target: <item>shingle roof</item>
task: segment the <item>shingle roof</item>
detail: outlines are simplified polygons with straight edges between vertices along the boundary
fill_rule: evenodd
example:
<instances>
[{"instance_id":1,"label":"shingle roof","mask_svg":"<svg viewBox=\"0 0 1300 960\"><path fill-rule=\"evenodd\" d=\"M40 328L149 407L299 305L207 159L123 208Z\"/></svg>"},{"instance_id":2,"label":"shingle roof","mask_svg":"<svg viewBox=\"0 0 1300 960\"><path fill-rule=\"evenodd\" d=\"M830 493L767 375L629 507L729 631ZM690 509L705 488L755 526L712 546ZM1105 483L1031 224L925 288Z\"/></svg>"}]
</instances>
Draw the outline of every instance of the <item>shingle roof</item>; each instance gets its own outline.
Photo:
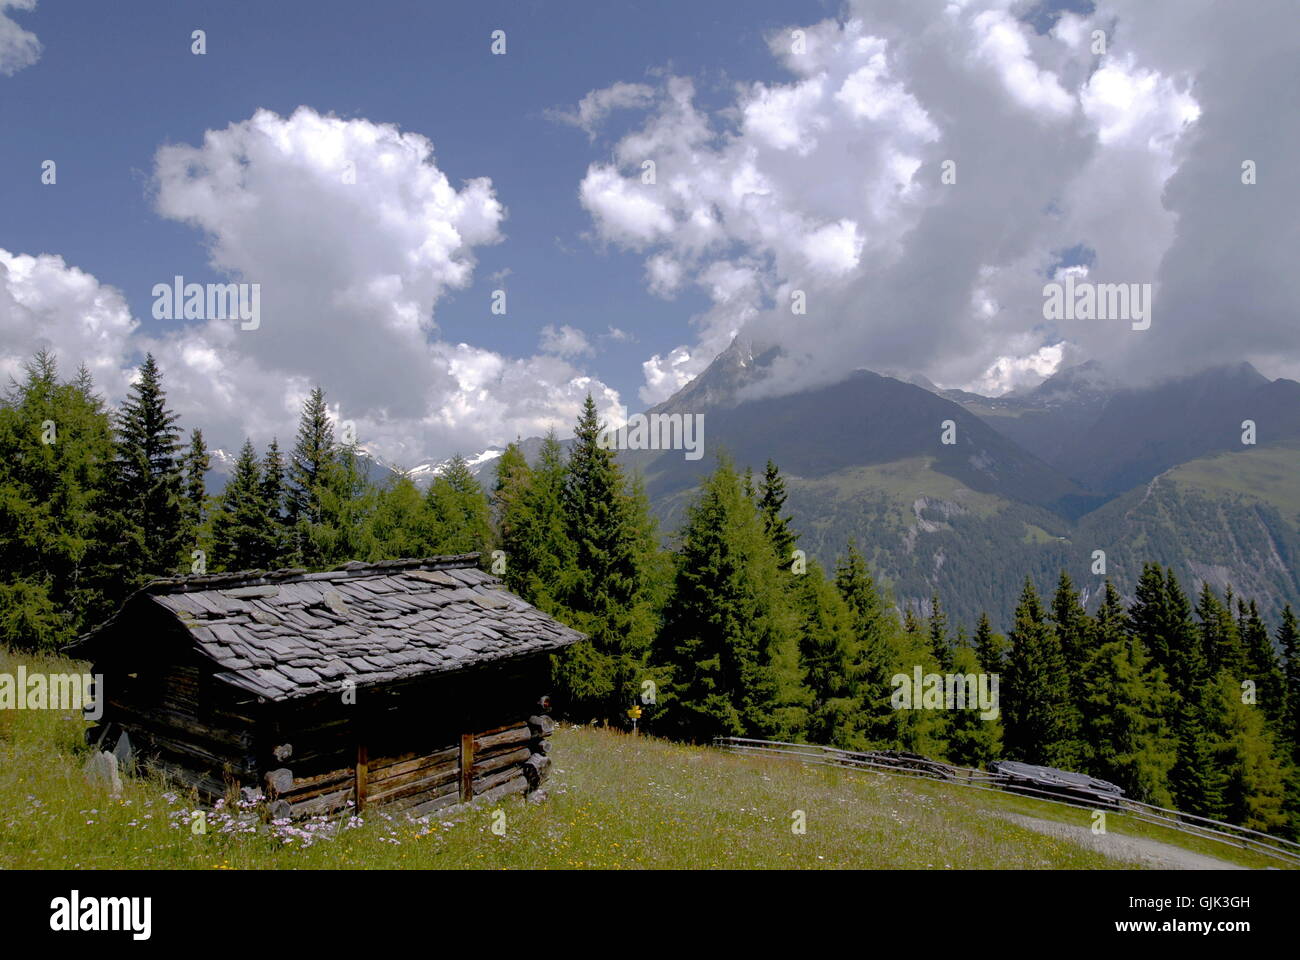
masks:
<instances>
[{"instance_id":1,"label":"shingle roof","mask_svg":"<svg viewBox=\"0 0 1300 960\"><path fill-rule=\"evenodd\" d=\"M220 574L153 581L132 597L114 619L121 617L136 603L155 603L176 617L192 636L197 649L218 664L217 678L268 699L281 700L338 690L346 677L363 686L558 649L584 638L505 589L499 579L476 568L477 554L347 565L331 572L311 574L298 570ZM84 649L112 620L74 645Z\"/></svg>"}]
</instances>

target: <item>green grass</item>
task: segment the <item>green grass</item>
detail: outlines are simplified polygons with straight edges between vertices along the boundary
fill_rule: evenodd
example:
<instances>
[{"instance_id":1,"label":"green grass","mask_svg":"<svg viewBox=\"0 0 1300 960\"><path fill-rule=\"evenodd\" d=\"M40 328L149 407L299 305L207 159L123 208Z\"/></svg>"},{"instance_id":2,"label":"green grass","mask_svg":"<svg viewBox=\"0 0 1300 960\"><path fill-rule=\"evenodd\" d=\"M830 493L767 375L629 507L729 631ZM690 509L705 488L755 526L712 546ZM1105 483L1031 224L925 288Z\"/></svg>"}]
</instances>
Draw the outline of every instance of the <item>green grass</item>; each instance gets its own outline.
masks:
<instances>
[{"instance_id":1,"label":"green grass","mask_svg":"<svg viewBox=\"0 0 1300 960\"><path fill-rule=\"evenodd\" d=\"M472 808L419 823L372 808L361 825L306 843L310 825L299 833L224 832L227 817L209 813L207 833L195 835L186 823L193 801L150 775L128 778L119 798L83 777L82 719L50 711L0 711L0 868L292 869L303 868L1124 868L1129 865L1005 821L997 814L1002 808L1056 818L1087 815L1045 804L879 774L806 766L790 761L751 758L603 730L563 726L555 735L549 797L540 804L515 798L481 809ZM32 669L63 672L78 668L64 659L27 659ZM806 818L806 834L793 833L795 810ZM0 653L0 671L12 672L17 661ZM1226 857L1234 852L1211 843L1203 852ZM493 833L498 811L504 814L504 834Z\"/></svg>"},{"instance_id":2,"label":"green grass","mask_svg":"<svg viewBox=\"0 0 1300 960\"><path fill-rule=\"evenodd\" d=\"M851 502L865 493L888 498L897 502L896 516L904 522L914 523L913 504L917 497L925 496L935 500L945 500L958 504L971 513L983 517L994 516L1007 506L1007 501L995 495L974 491L952 477L932 469L934 457L915 457L884 464L848 467L815 480L791 476L787 478L788 485L811 488L823 496L837 500Z\"/></svg>"},{"instance_id":3,"label":"green grass","mask_svg":"<svg viewBox=\"0 0 1300 960\"><path fill-rule=\"evenodd\" d=\"M1171 470L1167 476L1181 486L1193 488L1211 496L1229 494L1272 504L1285 516L1295 522L1300 522L1300 484L1296 480L1296 470L1300 452L1291 447L1275 446L1250 449L1190 461Z\"/></svg>"}]
</instances>

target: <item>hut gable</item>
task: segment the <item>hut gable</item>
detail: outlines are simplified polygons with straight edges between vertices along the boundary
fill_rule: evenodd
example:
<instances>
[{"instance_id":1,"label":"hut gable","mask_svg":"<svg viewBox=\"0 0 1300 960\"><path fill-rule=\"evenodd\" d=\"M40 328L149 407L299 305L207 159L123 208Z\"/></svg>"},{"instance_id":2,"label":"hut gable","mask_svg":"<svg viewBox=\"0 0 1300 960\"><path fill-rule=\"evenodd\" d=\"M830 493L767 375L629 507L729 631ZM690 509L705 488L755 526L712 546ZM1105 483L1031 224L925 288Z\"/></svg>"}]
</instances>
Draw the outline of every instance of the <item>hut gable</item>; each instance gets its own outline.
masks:
<instances>
[{"instance_id":1,"label":"hut gable","mask_svg":"<svg viewBox=\"0 0 1300 960\"><path fill-rule=\"evenodd\" d=\"M352 564L322 574L291 570L196 576L154 581L133 596L113 619L82 639L72 649L95 660L107 652L105 645L131 642L118 627L139 617L143 607L157 607L171 615L190 637L196 651L214 662L214 678L267 700L284 701L337 689L348 679L360 688L558 650L584 637L504 589L501 580L476 568L477 554L450 557Z\"/></svg>"}]
</instances>

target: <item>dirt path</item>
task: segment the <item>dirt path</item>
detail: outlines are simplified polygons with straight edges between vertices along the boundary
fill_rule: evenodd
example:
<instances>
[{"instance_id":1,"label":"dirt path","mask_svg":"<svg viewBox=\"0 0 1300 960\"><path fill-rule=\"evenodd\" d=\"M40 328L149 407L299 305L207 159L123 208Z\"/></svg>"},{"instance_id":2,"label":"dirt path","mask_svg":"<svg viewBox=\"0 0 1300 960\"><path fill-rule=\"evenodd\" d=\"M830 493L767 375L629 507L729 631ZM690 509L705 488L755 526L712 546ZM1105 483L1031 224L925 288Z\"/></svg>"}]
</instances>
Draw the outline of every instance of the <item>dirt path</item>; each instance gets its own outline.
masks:
<instances>
[{"instance_id":1,"label":"dirt path","mask_svg":"<svg viewBox=\"0 0 1300 960\"><path fill-rule=\"evenodd\" d=\"M1115 859L1127 861L1147 867L1166 870L1242 870L1248 868L1206 855L1192 852L1170 844L1143 838L1111 833L1095 836L1089 828L1011 813L999 814L1011 822L1032 830L1065 839Z\"/></svg>"}]
</instances>

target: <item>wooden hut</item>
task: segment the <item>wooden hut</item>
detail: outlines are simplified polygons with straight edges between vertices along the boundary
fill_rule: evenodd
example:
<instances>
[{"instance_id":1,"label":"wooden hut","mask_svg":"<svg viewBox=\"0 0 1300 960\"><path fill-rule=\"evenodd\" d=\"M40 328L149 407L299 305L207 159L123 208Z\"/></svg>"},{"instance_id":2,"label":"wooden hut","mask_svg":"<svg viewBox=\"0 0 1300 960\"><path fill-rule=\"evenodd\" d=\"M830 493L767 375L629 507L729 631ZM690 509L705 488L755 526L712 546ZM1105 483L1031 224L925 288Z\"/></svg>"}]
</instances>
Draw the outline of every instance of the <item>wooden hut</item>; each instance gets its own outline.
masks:
<instances>
[{"instance_id":1,"label":"wooden hut","mask_svg":"<svg viewBox=\"0 0 1300 960\"><path fill-rule=\"evenodd\" d=\"M88 736L111 747L125 731L137 757L151 761L210 800L237 788L270 803L274 816L304 816L381 803L417 816L456 802L535 790L546 775L552 722L546 713L550 654L584 637L507 591L498 579L480 570L474 554L368 564L355 562L323 574L289 570L185 577L154 581L128 599L112 618L69 648L103 676L104 716Z\"/></svg>"}]
</instances>

